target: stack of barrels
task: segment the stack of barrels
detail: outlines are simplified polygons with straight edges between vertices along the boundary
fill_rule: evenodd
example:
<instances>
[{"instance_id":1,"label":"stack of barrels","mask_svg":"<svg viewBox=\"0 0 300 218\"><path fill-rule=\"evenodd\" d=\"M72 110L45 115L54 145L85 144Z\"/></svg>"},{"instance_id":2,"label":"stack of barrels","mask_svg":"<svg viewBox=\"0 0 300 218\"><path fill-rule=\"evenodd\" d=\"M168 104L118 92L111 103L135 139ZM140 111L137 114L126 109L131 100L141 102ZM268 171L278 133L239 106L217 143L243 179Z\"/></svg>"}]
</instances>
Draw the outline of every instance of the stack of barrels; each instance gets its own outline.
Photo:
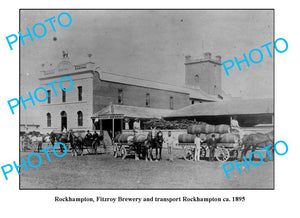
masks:
<instances>
[{"instance_id":1,"label":"stack of barrels","mask_svg":"<svg viewBox=\"0 0 300 218\"><path fill-rule=\"evenodd\" d=\"M146 141L147 139L147 135L143 134L138 134L134 136L133 141L136 143L142 143Z\"/></svg>"},{"instance_id":2,"label":"stack of barrels","mask_svg":"<svg viewBox=\"0 0 300 218\"><path fill-rule=\"evenodd\" d=\"M115 142L122 143L130 143L135 142L140 143L144 142L147 138L147 135L143 134L135 134L137 135L129 134L118 134L115 138Z\"/></svg>"},{"instance_id":3,"label":"stack of barrels","mask_svg":"<svg viewBox=\"0 0 300 218\"><path fill-rule=\"evenodd\" d=\"M118 134L115 138L115 142L122 143L128 143L128 140L134 136L131 134Z\"/></svg>"},{"instance_id":4,"label":"stack of barrels","mask_svg":"<svg viewBox=\"0 0 300 218\"><path fill-rule=\"evenodd\" d=\"M230 132L230 126L225 124L216 125L212 125L204 123L200 125L192 125L187 128L187 134L180 134L178 137L178 142L181 143L194 143L194 140L197 134L200 134L200 138L203 139L207 139L211 138L214 133L215 137L216 138L220 138L220 142L223 143L234 143L235 141L235 135L231 133Z\"/></svg>"}]
</instances>

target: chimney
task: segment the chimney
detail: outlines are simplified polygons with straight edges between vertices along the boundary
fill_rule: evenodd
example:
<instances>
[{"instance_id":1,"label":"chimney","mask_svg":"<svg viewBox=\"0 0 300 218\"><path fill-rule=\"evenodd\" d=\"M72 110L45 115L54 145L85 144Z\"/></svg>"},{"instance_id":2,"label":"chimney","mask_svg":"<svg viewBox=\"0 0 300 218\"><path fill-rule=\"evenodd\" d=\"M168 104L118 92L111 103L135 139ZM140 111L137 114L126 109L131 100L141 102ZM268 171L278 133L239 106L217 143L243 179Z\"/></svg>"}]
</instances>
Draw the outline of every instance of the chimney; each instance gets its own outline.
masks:
<instances>
[{"instance_id":1,"label":"chimney","mask_svg":"<svg viewBox=\"0 0 300 218\"><path fill-rule=\"evenodd\" d=\"M211 53L209 52L205 52L204 54L204 58L207 59L211 59Z\"/></svg>"},{"instance_id":2,"label":"chimney","mask_svg":"<svg viewBox=\"0 0 300 218\"><path fill-rule=\"evenodd\" d=\"M216 57L215 55L216 61L217 61L221 63L221 57L222 56L218 55Z\"/></svg>"},{"instance_id":3,"label":"chimney","mask_svg":"<svg viewBox=\"0 0 300 218\"><path fill-rule=\"evenodd\" d=\"M186 55L185 58L185 62L187 62L191 60L191 55Z\"/></svg>"}]
</instances>

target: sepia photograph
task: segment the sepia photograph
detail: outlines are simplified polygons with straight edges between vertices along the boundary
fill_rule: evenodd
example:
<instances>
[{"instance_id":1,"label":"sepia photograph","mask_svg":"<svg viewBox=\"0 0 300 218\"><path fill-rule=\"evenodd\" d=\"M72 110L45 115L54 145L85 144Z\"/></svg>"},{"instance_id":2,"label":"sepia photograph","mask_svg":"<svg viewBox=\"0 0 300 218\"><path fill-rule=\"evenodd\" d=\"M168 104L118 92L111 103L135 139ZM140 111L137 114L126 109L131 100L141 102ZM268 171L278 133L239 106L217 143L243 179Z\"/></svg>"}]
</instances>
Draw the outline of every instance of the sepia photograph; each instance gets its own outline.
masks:
<instances>
[{"instance_id":1,"label":"sepia photograph","mask_svg":"<svg viewBox=\"0 0 300 218\"><path fill-rule=\"evenodd\" d=\"M274 145L274 48L274 10L269 9L90 9L57 10L53 9L19 9L20 28L19 56L20 72L20 98L18 108L12 99L8 104L13 115L19 109L20 122L19 133L20 140L19 189L24 190L86 190L113 190L117 189L144 190L228 190L274 190L274 149L267 146ZM11 40L9 46L14 49L19 45Z\"/></svg>"}]
</instances>

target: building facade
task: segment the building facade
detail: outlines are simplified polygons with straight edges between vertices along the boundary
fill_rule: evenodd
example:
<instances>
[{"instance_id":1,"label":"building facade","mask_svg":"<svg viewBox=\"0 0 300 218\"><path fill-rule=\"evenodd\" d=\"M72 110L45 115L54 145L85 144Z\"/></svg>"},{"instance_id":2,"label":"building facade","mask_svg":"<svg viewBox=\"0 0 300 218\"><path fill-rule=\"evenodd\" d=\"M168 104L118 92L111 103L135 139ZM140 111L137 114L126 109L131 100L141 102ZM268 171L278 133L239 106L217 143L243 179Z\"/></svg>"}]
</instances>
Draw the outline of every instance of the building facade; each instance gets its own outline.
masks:
<instances>
[{"instance_id":1,"label":"building facade","mask_svg":"<svg viewBox=\"0 0 300 218\"><path fill-rule=\"evenodd\" d=\"M45 67L41 70L42 76L39 78L41 86L46 88L48 93L48 99L42 105L41 129L45 132L50 132L53 130L60 131L64 129L85 130L94 128L91 118L93 114L111 104L137 107L142 108L154 108L161 109L176 110L198 102L209 102L221 100L217 97L221 92L220 78L221 74L220 65L220 60L211 60L209 56L200 61L193 61L190 59L185 63L186 67L186 82L185 86L179 86L126 76L103 71L91 61L78 65L73 65L69 60L68 55L64 55L62 61L53 69ZM67 76L71 78L73 82L73 88L69 91L62 90L60 86L65 89L69 89L71 84L69 80L62 80L60 85L60 79ZM48 84L52 83L53 87Z\"/></svg>"},{"instance_id":2,"label":"building facade","mask_svg":"<svg viewBox=\"0 0 300 218\"><path fill-rule=\"evenodd\" d=\"M41 119L41 127L44 132L50 132L54 130L60 131L64 128L69 129L80 130L91 129L92 127L90 117L93 112L93 77L94 63L89 62L84 65L72 65L68 59L64 59L55 69L49 70L45 70L41 73L45 74L40 79L41 86L47 88L48 93L48 97L47 101L43 102L41 107L43 116ZM67 76L71 78L73 82L73 88L69 91L64 91L60 88L59 81L61 78ZM65 89L70 88L70 82L66 79L61 82ZM52 87L46 85L54 81L58 81L53 85L57 93L55 93Z\"/></svg>"}]
</instances>

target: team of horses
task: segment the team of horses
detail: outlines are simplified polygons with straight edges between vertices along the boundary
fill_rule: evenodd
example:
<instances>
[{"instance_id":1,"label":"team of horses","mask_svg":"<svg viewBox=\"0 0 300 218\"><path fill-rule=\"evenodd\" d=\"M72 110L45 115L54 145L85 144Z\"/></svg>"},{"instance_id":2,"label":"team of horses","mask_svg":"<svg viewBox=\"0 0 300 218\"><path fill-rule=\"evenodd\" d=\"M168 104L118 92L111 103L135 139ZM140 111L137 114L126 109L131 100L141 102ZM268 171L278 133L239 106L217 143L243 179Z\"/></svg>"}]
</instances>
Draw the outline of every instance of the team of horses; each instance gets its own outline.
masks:
<instances>
[{"instance_id":1,"label":"team of horses","mask_svg":"<svg viewBox=\"0 0 300 218\"><path fill-rule=\"evenodd\" d=\"M103 142L103 136L99 134L96 138L94 137L93 139L89 139L83 136L78 133L74 133L74 132L70 130L66 133L62 132L53 132L53 130L50 134L50 141L53 145L58 142L61 142L65 144L69 142L72 154L72 155L77 156L80 154L82 155L84 149L91 149L96 153L96 148L102 144L105 149L105 146ZM64 147L60 143L60 151L64 153Z\"/></svg>"}]
</instances>

